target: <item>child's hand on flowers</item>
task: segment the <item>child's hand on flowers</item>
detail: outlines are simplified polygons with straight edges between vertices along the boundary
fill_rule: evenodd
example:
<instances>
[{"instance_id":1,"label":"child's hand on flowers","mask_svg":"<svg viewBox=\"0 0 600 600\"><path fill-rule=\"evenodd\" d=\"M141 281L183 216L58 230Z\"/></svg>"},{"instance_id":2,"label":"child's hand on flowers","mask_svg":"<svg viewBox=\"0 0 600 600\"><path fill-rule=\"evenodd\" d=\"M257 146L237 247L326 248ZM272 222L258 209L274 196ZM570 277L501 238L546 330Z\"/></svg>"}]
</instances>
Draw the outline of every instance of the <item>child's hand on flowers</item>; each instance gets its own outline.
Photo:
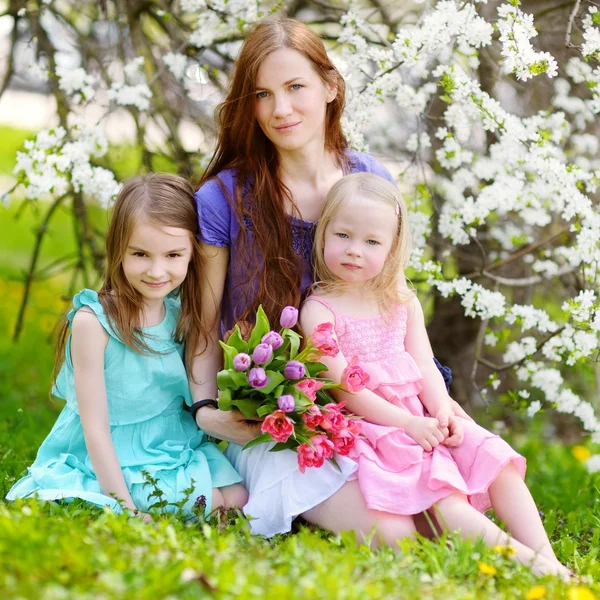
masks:
<instances>
[{"instance_id":1,"label":"child's hand on flowers","mask_svg":"<svg viewBox=\"0 0 600 600\"><path fill-rule=\"evenodd\" d=\"M430 417L422 417L410 415L406 423L403 427L406 433L427 451L430 451L444 441L445 436L440 427L437 419Z\"/></svg>"}]
</instances>

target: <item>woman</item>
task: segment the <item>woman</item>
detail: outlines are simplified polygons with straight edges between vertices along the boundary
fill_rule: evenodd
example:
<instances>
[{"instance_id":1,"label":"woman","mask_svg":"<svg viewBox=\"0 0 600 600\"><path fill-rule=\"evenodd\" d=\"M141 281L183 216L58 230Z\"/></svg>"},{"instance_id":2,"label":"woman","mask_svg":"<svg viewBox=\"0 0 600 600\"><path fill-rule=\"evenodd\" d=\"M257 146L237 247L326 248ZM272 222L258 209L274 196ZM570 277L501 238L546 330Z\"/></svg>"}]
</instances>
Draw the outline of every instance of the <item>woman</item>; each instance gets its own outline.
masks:
<instances>
[{"instance_id":1,"label":"woman","mask_svg":"<svg viewBox=\"0 0 600 600\"><path fill-rule=\"evenodd\" d=\"M255 519L250 523L253 532L268 536L289 531L292 519L298 515L333 532L350 529L367 536L376 527L376 542L392 543L415 532L411 519L368 509L353 476L356 466L346 457L338 457L339 471L329 464L301 475L293 451L271 453L265 443L242 452L239 446L259 434L258 425L248 424L240 413L216 411L216 375L221 363L218 335L238 321L249 320L260 303L273 321L285 305L299 305L301 296L312 281L310 264L314 221L318 220L327 190L348 172L371 172L393 181L388 171L373 156L349 150L340 125L345 93L344 81L329 59L320 38L305 25L292 19L263 21L247 37L238 58L228 96L218 109L217 117L220 133L216 151L203 177L196 197L210 293L203 292L204 313L213 319L204 323L212 332L212 344L195 360L192 387L197 424L206 432L231 443L226 454L245 481L250 497L244 511Z\"/></svg>"}]
</instances>

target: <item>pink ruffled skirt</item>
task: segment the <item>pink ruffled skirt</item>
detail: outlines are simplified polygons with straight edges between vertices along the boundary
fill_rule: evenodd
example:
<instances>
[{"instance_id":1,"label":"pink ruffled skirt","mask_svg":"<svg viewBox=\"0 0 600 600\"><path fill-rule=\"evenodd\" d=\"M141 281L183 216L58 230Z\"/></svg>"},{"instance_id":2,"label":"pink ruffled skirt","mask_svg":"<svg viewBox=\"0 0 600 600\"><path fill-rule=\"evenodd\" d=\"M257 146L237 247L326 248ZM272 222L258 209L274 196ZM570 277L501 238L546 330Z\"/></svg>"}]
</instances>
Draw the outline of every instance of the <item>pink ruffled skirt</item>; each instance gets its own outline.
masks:
<instances>
[{"instance_id":1,"label":"pink ruffled skirt","mask_svg":"<svg viewBox=\"0 0 600 600\"><path fill-rule=\"evenodd\" d=\"M498 436L489 432L472 421L461 419L464 427L464 441L459 447L451 448L441 445L430 451L426 451L400 428L382 426L362 421L363 438L358 441L350 456L358 464L357 479L369 508L396 514L413 515L425 511L444 498L454 493L464 494L476 509L482 512L492 507L488 490L502 469L512 462L521 476L525 474L527 461ZM375 391L393 404L418 416L428 416L417 395L421 387L416 381L404 384L379 386Z\"/></svg>"}]
</instances>

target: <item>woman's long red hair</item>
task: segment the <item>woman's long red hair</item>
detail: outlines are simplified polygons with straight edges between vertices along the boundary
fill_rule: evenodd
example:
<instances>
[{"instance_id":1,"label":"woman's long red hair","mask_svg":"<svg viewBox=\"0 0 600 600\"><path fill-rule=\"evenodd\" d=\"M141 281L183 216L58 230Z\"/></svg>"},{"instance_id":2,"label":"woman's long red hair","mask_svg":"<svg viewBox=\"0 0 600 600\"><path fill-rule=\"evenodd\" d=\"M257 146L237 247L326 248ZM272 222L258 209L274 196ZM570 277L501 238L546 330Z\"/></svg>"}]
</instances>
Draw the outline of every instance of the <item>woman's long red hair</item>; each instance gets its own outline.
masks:
<instances>
[{"instance_id":1,"label":"woman's long red hair","mask_svg":"<svg viewBox=\"0 0 600 600\"><path fill-rule=\"evenodd\" d=\"M347 143L340 124L345 101L345 85L343 79L329 58L321 39L307 25L292 19L268 19L255 26L245 40L235 66L232 80L227 97L217 108L216 117L219 133L216 150L201 180L200 185L219 174L223 169L232 168L236 170L236 184L233 198L229 198L240 227L240 235L237 241L239 254L247 264L235 270L247 274L246 280L240 283L248 301L240 314L235 315L236 320L251 320L256 309L261 303L271 321L276 321L282 308L287 305L299 306L302 269L302 258L293 249L292 230L289 217L284 208L286 198L291 202L295 216L300 215L289 191L282 182L279 171L280 162L276 148L262 131L255 118L256 82L258 71L266 56L281 48L291 48L305 56L323 81L337 88L337 97L327 105L325 121L325 148L336 156L341 165L345 165ZM250 195L243 198L243 187L246 182L252 182ZM259 286L255 297L248 297L248 292L257 280ZM248 222L255 240L248 242Z\"/></svg>"}]
</instances>

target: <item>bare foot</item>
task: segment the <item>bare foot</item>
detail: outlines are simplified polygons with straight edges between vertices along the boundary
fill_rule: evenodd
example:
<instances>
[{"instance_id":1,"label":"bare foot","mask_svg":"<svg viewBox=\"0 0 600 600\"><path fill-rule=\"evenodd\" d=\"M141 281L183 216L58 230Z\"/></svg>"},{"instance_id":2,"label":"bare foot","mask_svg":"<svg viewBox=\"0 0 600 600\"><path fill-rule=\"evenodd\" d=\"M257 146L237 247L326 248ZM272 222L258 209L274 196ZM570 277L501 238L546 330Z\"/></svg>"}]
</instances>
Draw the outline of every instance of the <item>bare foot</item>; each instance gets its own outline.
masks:
<instances>
[{"instance_id":1,"label":"bare foot","mask_svg":"<svg viewBox=\"0 0 600 600\"><path fill-rule=\"evenodd\" d=\"M546 575L554 575L561 578L565 582L570 582L574 576L573 572L556 560L550 560L540 555L538 555L531 566L532 571L537 575L541 576Z\"/></svg>"}]
</instances>

